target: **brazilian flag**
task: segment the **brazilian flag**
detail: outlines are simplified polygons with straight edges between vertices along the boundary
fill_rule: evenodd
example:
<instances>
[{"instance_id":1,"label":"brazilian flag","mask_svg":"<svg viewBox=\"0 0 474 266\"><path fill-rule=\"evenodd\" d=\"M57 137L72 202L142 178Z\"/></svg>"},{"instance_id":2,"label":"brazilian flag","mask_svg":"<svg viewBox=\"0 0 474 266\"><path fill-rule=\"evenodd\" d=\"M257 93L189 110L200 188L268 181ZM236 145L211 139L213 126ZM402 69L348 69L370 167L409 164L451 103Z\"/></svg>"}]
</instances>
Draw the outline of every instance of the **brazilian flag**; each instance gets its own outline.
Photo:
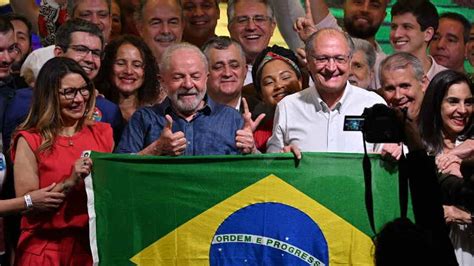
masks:
<instances>
[{"instance_id":1,"label":"brazilian flag","mask_svg":"<svg viewBox=\"0 0 474 266\"><path fill-rule=\"evenodd\" d=\"M94 165L92 175L86 178L90 224L90 238L94 261L100 265L314 265L373 265L373 234L367 216L364 195L365 190L361 154L323 153L304 153L301 161L297 163L292 154L271 154L243 156L162 157L92 153ZM375 225L378 229L386 222L399 216L398 191L398 172L388 171L378 155L370 155L372 166L372 183Z\"/></svg>"}]
</instances>

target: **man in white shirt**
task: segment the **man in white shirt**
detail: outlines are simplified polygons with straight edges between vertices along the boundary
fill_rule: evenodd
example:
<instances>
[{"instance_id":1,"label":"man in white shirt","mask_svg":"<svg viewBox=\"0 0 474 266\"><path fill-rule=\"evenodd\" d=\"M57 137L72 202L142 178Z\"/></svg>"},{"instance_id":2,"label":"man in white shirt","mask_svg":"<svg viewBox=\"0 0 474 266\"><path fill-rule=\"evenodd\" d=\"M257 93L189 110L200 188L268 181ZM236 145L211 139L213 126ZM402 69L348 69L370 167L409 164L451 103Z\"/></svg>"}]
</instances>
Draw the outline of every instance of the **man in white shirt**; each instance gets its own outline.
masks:
<instances>
[{"instance_id":1,"label":"man in white shirt","mask_svg":"<svg viewBox=\"0 0 474 266\"><path fill-rule=\"evenodd\" d=\"M272 136L269 141L267 152L279 152L289 145L298 147L301 151L326 152L364 152L361 132L343 131L344 119L345 115L361 115L365 108L378 103L385 104L384 100L377 94L352 85L348 81L350 62L354 49L354 45L349 35L337 29L323 29L310 36L305 48L308 61L308 66L313 78L315 85L295 94L285 97L278 105L276 110ZM368 151L374 151L378 149L378 145L367 144Z\"/></svg>"}]
</instances>

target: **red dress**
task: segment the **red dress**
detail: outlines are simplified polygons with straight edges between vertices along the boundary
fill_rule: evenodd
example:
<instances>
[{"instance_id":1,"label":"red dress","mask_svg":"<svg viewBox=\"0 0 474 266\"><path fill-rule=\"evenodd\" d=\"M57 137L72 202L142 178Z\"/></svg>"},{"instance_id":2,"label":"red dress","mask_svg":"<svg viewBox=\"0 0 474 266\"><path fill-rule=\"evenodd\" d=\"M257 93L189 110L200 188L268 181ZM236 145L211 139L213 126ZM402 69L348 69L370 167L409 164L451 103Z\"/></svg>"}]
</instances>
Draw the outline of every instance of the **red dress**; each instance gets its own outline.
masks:
<instances>
[{"instance_id":1,"label":"red dress","mask_svg":"<svg viewBox=\"0 0 474 266\"><path fill-rule=\"evenodd\" d=\"M83 181L71 189L61 207L54 213L42 213L36 216L23 216L21 222L21 233L18 243L16 265L92 265L91 251L89 245L88 217L86 204L87 200ZM37 158L38 168L39 188L46 187L54 182L59 183L71 176L74 163L81 155L84 150L91 150L101 152L111 152L113 148L113 133L109 124L96 122L90 126L86 126L72 137L58 136L51 149L46 152L36 152L42 141L40 136L37 132L21 131L15 136L14 145L12 149L12 159L15 160L16 144L20 136L25 139Z\"/></svg>"},{"instance_id":2,"label":"red dress","mask_svg":"<svg viewBox=\"0 0 474 266\"><path fill-rule=\"evenodd\" d=\"M264 123L259 125L253 135L254 135L254 139L256 147L260 152L265 153L267 148L267 143L272 134L273 122L273 118L265 119Z\"/></svg>"}]
</instances>

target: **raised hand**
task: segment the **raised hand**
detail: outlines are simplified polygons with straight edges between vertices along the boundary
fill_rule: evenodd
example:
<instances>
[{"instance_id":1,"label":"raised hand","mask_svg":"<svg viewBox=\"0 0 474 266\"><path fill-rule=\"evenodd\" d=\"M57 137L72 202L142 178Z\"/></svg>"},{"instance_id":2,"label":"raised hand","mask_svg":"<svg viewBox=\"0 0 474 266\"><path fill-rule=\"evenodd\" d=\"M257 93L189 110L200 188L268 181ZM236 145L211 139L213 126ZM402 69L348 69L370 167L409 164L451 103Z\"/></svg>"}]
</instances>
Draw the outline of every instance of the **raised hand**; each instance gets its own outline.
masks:
<instances>
[{"instance_id":1,"label":"raised hand","mask_svg":"<svg viewBox=\"0 0 474 266\"><path fill-rule=\"evenodd\" d=\"M265 114L261 114L254 120L251 119L252 115L249 110L247 102L245 98L242 98L242 100L244 111L243 115L244 123L243 128L236 132L236 145L243 155L244 154L255 153L257 150L255 144L254 138L253 137L253 133L261 122L265 116Z\"/></svg>"},{"instance_id":2,"label":"raised hand","mask_svg":"<svg viewBox=\"0 0 474 266\"><path fill-rule=\"evenodd\" d=\"M163 129L159 138L159 139L150 145L151 147L153 144L153 148L151 154L158 155L171 155L175 156L183 154L186 148L187 142L184 133L180 131L173 133L172 130L173 121L170 115L165 116L167 123Z\"/></svg>"},{"instance_id":3,"label":"raised hand","mask_svg":"<svg viewBox=\"0 0 474 266\"><path fill-rule=\"evenodd\" d=\"M312 34L317 31L317 29L314 23L313 17L311 11L311 5L309 0L305 0L305 17L298 17L293 26L293 28L300 38L305 43Z\"/></svg>"}]
</instances>

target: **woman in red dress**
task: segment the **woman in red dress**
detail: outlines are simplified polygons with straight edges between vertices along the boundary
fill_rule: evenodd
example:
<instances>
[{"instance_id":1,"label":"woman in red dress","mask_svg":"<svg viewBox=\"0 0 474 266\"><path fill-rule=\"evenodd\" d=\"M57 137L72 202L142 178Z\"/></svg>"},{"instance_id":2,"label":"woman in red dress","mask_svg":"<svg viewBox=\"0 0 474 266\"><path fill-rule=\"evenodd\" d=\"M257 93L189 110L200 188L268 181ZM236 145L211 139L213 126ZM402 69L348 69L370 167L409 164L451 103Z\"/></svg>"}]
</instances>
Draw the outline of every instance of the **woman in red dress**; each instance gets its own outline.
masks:
<instances>
[{"instance_id":1,"label":"woman in red dress","mask_svg":"<svg viewBox=\"0 0 474 266\"><path fill-rule=\"evenodd\" d=\"M35 87L32 106L25 122L19 126L14 138L12 149L12 157L14 163L15 189L18 197L56 182L53 191L63 192L66 196L59 208L53 212L32 212L22 217L20 237L15 262L19 265L92 265L92 259L89 244L88 218L83 178L90 173L93 161L89 158L81 158L81 153L87 149L102 152L111 152L113 148L112 128L108 124L92 121L91 117L95 102L94 87L84 71L74 60L62 57L56 57L47 62L40 71Z\"/></svg>"},{"instance_id":2,"label":"woman in red dress","mask_svg":"<svg viewBox=\"0 0 474 266\"><path fill-rule=\"evenodd\" d=\"M254 63L254 67L252 70L253 84L257 92L262 99L262 103L256 106L252 114L256 117L261 113L266 113L266 117L254 133L254 137L256 146L261 152L265 152L268 139L271 137L275 109L278 103L285 97L302 89L302 73L297 63L298 61L296 56L292 51L282 47L275 45L263 50L257 57Z\"/></svg>"}]
</instances>

